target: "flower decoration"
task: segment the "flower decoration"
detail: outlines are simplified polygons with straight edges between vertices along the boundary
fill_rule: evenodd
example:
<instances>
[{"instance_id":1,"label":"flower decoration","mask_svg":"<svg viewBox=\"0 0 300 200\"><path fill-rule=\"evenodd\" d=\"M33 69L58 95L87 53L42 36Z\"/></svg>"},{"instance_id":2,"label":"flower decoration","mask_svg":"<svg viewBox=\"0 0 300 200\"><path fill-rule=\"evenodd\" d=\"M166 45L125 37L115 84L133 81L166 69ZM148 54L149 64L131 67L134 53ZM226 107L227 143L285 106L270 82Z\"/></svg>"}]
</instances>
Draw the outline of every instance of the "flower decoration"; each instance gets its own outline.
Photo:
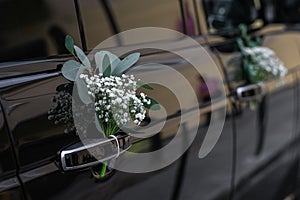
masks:
<instances>
[{"instance_id":1,"label":"flower decoration","mask_svg":"<svg viewBox=\"0 0 300 200\"><path fill-rule=\"evenodd\" d=\"M71 81L75 81L80 99L85 105L94 104L96 116L102 130L107 137L115 134L131 122L138 125L145 119L146 113L146 109L160 109L158 102L143 93L137 93L137 88L142 87L149 90L153 90L153 88L140 80L136 80L134 75L127 75L123 73L137 62L140 56L140 53L134 53L121 60L115 55L107 51L99 51L94 55L96 66L92 68L90 61L81 49L75 45L73 40L70 36L66 36L65 45L69 52L74 56L75 60L70 60L64 63L62 69L62 73L65 78Z\"/></svg>"},{"instance_id":2,"label":"flower decoration","mask_svg":"<svg viewBox=\"0 0 300 200\"><path fill-rule=\"evenodd\" d=\"M136 79L134 75L126 75L125 72L134 65L136 64L140 56L140 53L134 53L129 55L122 60L115 55L108 51L100 51L94 54L94 58L96 66L93 68L88 58L80 48L74 44L74 40L70 36L66 36L65 45L68 51L74 56L74 60L70 60L64 63L62 70L62 75L71 82L76 82L76 86L79 98L85 107L93 106L96 118L96 122L100 127L102 133L107 137L117 134L122 128L129 130L126 126L132 123L139 126L146 117L147 109L151 109L156 110L160 109L158 102L148 96L144 93L137 91L139 87L150 90L153 90L153 88L139 79ZM70 100L70 95L63 94L67 97L67 100L61 100L67 102L69 109L65 109L70 113L70 108L72 104ZM107 163L103 163L100 176L104 177L106 170ZM72 115L85 117L76 112ZM53 112L51 112L51 118L53 118ZM80 125L80 128L85 126Z\"/></svg>"},{"instance_id":3,"label":"flower decoration","mask_svg":"<svg viewBox=\"0 0 300 200\"><path fill-rule=\"evenodd\" d=\"M247 58L248 56L248 72L251 78L251 81L255 83L274 77L283 77L287 74L288 70L287 70L282 62L276 55L274 51L268 48L264 47L255 47L251 48L245 48L243 49L243 53Z\"/></svg>"},{"instance_id":4,"label":"flower decoration","mask_svg":"<svg viewBox=\"0 0 300 200\"><path fill-rule=\"evenodd\" d=\"M288 72L283 63L276 55L274 51L266 47L260 47L260 39L256 38L255 40L250 38L247 34L247 28L244 24L239 26L240 32L240 36L237 41L239 49L242 55L242 59L241 66L244 77L248 82L253 83L258 83L267 80L271 78L284 77Z\"/></svg>"}]
</instances>

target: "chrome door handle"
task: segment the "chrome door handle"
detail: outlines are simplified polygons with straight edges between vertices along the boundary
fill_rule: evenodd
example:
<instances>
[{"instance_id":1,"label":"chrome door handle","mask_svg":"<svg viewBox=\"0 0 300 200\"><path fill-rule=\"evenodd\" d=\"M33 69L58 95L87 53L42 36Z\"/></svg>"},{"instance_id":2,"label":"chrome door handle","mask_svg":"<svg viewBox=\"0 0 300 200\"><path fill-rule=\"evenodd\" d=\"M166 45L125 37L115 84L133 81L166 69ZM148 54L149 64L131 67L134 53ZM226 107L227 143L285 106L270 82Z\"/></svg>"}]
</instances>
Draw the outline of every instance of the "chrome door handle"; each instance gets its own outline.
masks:
<instances>
[{"instance_id":1,"label":"chrome door handle","mask_svg":"<svg viewBox=\"0 0 300 200\"><path fill-rule=\"evenodd\" d=\"M68 171L84 169L88 168L113 159L117 157L118 155L123 153L127 151L132 145L131 138L128 134L119 134L115 136L117 138L99 139L87 140L84 142L84 146L82 142L74 144L63 150L59 152L59 160L58 164L62 171ZM116 139L117 139L119 144L118 145Z\"/></svg>"},{"instance_id":2,"label":"chrome door handle","mask_svg":"<svg viewBox=\"0 0 300 200\"><path fill-rule=\"evenodd\" d=\"M266 91L265 87L263 83L259 83L257 84L253 84L241 87L239 87L236 89L237 97L241 102L256 100L260 100L261 99L266 95Z\"/></svg>"}]
</instances>

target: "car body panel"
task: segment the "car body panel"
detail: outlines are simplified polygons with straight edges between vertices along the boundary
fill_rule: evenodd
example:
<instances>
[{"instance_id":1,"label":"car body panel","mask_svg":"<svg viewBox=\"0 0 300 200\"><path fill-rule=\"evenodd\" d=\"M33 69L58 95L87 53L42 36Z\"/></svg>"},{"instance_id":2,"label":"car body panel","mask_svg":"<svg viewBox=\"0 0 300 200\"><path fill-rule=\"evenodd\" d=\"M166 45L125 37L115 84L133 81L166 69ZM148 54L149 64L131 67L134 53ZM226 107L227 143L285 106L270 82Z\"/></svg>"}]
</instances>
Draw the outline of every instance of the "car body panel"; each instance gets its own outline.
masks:
<instances>
[{"instance_id":1,"label":"car body panel","mask_svg":"<svg viewBox=\"0 0 300 200\"><path fill-rule=\"evenodd\" d=\"M18 177L17 169L17 165L13 150L10 144L10 140L8 130L6 125L5 118L2 111L2 105L0 108L0 138L1 136L0 143L0 153L1 157L0 164L0 199L11 199L15 200L20 199L24 199L24 195L22 187Z\"/></svg>"},{"instance_id":2,"label":"car body panel","mask_svg":"<svg viewBox=\"0 0 300 200\"><path fill-rule=\"evenodd\" d=\"M268 199L279 199L284 197L288 192L284 186L289 187L291 186L285 183L293 179L291 173L296 160L295 155L290 147L293 143L295 138L295 104L294 100L296 95L294 91L294 87L297 81L292 71L296 69L300 62L296 55L298 50L295 42L299 36L297 33L281 32L270 29L270 33L261 29L262 37L262 46L268 47L274 50L277 55L283 62L290 72L287 76L280 78L263 82L265 88L266 94L262 99L254 102L243 102L236 98L236 104L241 113L236 118L237 142L236 183L236 199L255 199L259 198ZM237 81L235 78L238 73L240 54L235 51L236 47L235 40L227 40L219 43L215 41L222 41L222 38L217 39L213 38L212 43L223 62L227 72L231 87L235 90L239 87L244 87L246 82L242 80ZM262 191L259 190L271 184L273 189L266 192L261 197ZM272 175L277 173L277 177Z\"/></svg>"},{"instance_id":3,"label":"car body panel","mask_svg":"<svg viewBox=\"0 0 300 200\"><path fill-rule=\"evenodd\" d=\"M45 12L35 12L39 7L31 6L31 13L25 16L23 26L15 28L10 23L5 23L6 30L0 29L0 43L4 46L0 59L0 98L1 102L0 117L0 152L1 156L0 165L0 199L115 199L189 199L223 200L228 199L283 199L292 192L297 171L297 140L299 114L300 110L297 104L300 96L299 89L299 34L298 30L290 29L283 25L269 25L254 33L263 37L263 46L270 47L285 64L290 72L285 78L265 81L266 95L258 102L242 102L236 96L236 89L241 86L247 86L244 80L233 80L239 67L235 61L241 57L235 50L236 38L228 33L223 37L215 29L212 35L206 23L203 1L189 1L184 5L175 0L168 0L142 3L138 0L116 1L111 2L111 12L102 1L93 0L83 1L67 2L50 0L42 4L41 10ZM71 58L63 47L63 38L67 33L75 37L75 43L88 48L87 55L102 40L121 30L140 27L146 23L151 26L160 26L175 30L184 31L181 13L184 9L188 17L199 17L189 29L187 33L208 35L194 37L195 41L205 49L197 57L202 59L202 66L194 66L170 50L188 52L198 46L190 46L188 42L177 38L157 41L151 36L148 41L136 39L136 43L117 40L113 43L101 48L111 51L129 52L133 49L140 49L142 56L138 64L155 63L159 65L129 70L136 75L153 75L153 80L166 80L179 87L184 95L186 87L164 68L163 64L181 73L186 79L197 96L198 107L194 108L192 103L185 107L181 107L175 94L167 88L157 85L148 93L163 105L168 117L163 129L154 136L147 139L136 139L131 150L142 153L160 149L168 145L178 132L182 112L189 114L195 109L200 111L200 116L185 123L184 135L189 137L193 131L197 131L196 137L188 150L170 165L158 171L138 174L114 171L104 180L93 177L90 169L67 172L62 172L57 153L80 140L77 134L66 125L51 119L50 115L60 88L70 84L62 75L60 71L63 63ZM200 159L199 152L203 147L211 119L211 111L217 112L226 108L225 124L219 139L207 156ZM223 79L212 95L219 95L218 87L224 85L226 92L226 101L215 102L211 105L209 96L200 92L199 88L204 85L203 77L212 80L219 78L209 70L200 76L197 67L205 69L217 67ZM170 47L169 52L158 49L141 49L149 44ZM7 15L15 5L4 1L2 5ZM41 17L31 23L27 20L36 14ZM213 2L221 6L231 1ZM28 24L23 37L17 37ZM184 102L192 102L192 98L187 95ZM137 13L132 5L141 6ZM162 20L166 12L173 13ZM37 31L41 23L44 27ZM1 166L5 172L1 175ZM27 48L35 51L26 52ZM21 15L23 11L16 16L12 20ZM6 40L11 43L6 45Z\"/></svg>"}]
</instances>

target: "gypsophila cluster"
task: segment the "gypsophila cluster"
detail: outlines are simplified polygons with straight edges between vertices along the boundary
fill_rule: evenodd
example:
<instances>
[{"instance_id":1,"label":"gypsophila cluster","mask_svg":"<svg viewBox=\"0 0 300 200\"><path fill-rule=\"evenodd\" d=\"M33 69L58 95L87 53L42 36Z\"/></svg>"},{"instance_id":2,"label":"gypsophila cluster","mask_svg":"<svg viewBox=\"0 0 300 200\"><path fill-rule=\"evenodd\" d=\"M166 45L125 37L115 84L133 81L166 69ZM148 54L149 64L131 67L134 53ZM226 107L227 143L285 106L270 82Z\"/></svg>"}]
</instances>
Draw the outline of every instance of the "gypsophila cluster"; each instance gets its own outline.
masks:
<instances>
[{"instance_id":1,"label":"gypsophila cluster","mask_svg":"<svg viewBox=\"0 0 300 200\"><path fill-rule=\"evenodd\" d=\"M55 125L60 124L60 123L65 125L66 127L64 131L66 133L68 133L76 130L75 129L72 113L72 95L65 91L59 91L52 99L52 101L54 104L50 110L48 112L48 118L49 120L53 120Z\"/></svg>"},{"instance_id":2,"label":"gypsophila cluster","mask_svg":"<svg viewBox=\"0 0 300 200\"><path fill-rule=\"evenodd\" d=\"M249 56L251 60L251 63L253 63L252 67L252 71L254 76L260 76L264 78L263 76L268 76L267 78L271 76L276 77L282 77L286 75L288 71L285 67L281 60L277 57L274 51L268 48L264 47L254 47L252 48L244 48L244 50L245 54Z\"/></svg>"},{"instance_id":3,"label":"gypsophila cluster","mask_svg":"<svg viewBox=\"0 0 300 200\"><path fill-rule=\"evenodd\" d=\"M81 74L80 78L84 80L87 86L88 90L88 94L94 99L95 103L95 110L100 123L104 127L102 128L113 129L112 134L120 127L127 125L129 122L133 121L137 126L143 121L145 117L146 111L144 104L151 105L151 101L144 93L140 93L137 97L137 83L133 75L128 76L124 74L120 77L113 76L107 77L103 77L103 74L96 75L90 76L85 74Z\"/></svg>"},{"instance_id":4,"label":"gypsophila cluster","mask_svg":"<svg viewBox=\"0 0 300 200\"><path fill-rule=\"evenodd\" d=\"M63 124L65 127L64 132L67 133L75 132L77 135L79 132L83 135L86 135L89 124L93 122L92 114L90 114L94 112L90 105L85 105L77 106L72 109L72 101L75 101L74 100L68 90L68 84L62 86L65 90L58 91L58 92L52 99L53 105L48 112L48 119L54 121L55 126L56 125ZM74 122L74 118L80 118L80 120L77 120L76 128ZM82 121L84 121L84 123L78 123Z\"/></svg>"}]
</instances>

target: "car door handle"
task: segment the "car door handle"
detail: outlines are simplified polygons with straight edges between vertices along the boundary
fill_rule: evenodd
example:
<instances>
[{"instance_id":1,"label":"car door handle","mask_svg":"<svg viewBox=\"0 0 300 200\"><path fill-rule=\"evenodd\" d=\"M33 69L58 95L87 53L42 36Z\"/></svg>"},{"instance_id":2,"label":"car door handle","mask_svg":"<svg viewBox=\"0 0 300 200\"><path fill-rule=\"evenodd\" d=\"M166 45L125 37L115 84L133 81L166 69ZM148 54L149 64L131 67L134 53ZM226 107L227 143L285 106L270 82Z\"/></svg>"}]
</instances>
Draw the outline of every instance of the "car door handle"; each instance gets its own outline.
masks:
<instances>
[{"instance_id":1,"label":"car door handle","mask_svg":"<svg viewBox=\"0 0 300 200\"><path fill-rule=\"evenodd\" d=\"M266 94L266 90L264 85L263 83L259 83L257 84L253 84L241 87L239 87L236 89L237 97L241 102L243 102L255 100L259 100L263 98Z\"/></svg>"},{"instance_id":2,"label":"car door handle","mask_svg":"<svg viewBox=\"0 0 300 200\"><path fill-rule=\"evenodd\" d=\"M59 152L59 159L58 164L62 171L68 171L84 169L88 168L113 159L117 157L121 154L127 151L132 145L131 137L128 135L123 133L116 135L116 138L94 139L90 139L83 142L77 143L66 148Z\"/></svg>"}]
</instances>

